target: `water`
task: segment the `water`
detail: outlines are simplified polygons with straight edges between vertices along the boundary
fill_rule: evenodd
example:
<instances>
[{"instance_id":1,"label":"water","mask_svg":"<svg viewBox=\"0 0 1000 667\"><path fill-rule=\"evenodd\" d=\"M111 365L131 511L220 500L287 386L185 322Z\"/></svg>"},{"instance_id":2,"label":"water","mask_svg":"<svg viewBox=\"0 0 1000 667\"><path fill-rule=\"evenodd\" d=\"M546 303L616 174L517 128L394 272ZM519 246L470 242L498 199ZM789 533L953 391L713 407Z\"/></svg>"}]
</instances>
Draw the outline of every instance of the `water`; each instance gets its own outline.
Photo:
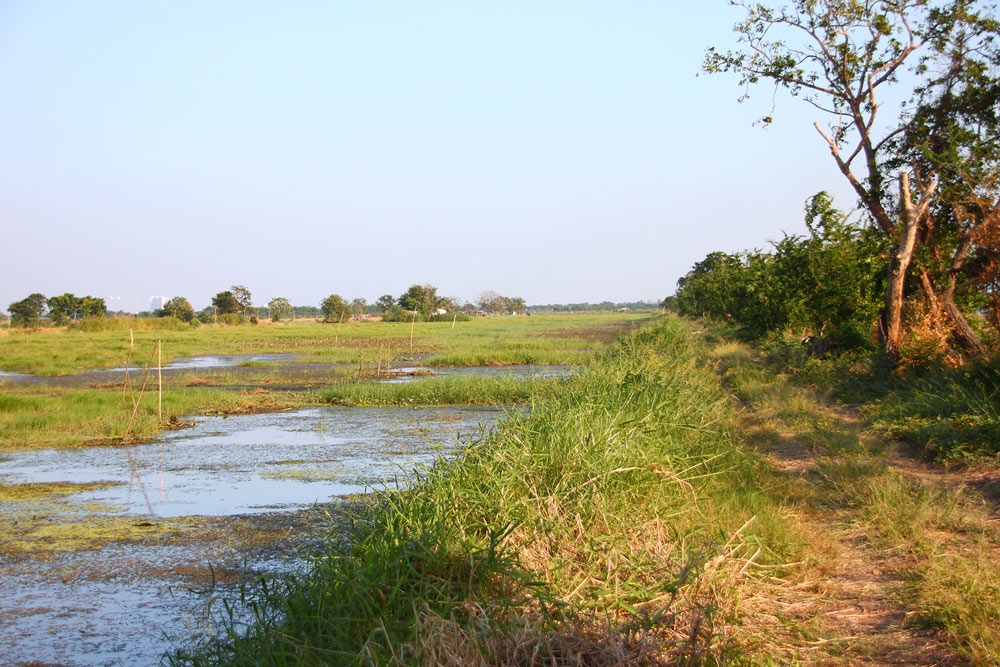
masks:
<instances>
[{"instance_id":1,"label":"water","mask_svg":"<svg viewBox=\"0 0 1000 667\"><path fill-rule=\"evenodd\" d=\"M304 567L293 548L333 529L326 513L333 509L312 505L377 488L462 446L456 435L475 439L502 414L500 410L462 407L410 408L349 408L323 407L280 413L199 418L195 427L167 434L152 443L132 447L32 450L4 453L1 473L5 483L59 481L112 481L118 485L27 505L15 502L0 503L0 520L14 527L7 540L59 525L93 526L108 520L124 521L126 526L168 526L170 530L127 541L108 541L98 546L64 550L48 538L36 538L32 548L0 554L0 662L80 665L155 665L163 652L216 629L205 614L205 599L190 592L192 570L205 575L207 562L237 570L243 562L256 572L286 572ZM285 535L276 542L265 535Z\"/></svg>"},{"instance_id":2,"label":"water","mask_svg":"<svg viewBox=\"0 0 1000 667\"><path fill-rule=\"evenodd\" d=\"M85 494L88 500L114 504L124 512L165 517L196 515L230 515L300 506L327 501L341 495L361 493L427 463L455 446L455 435L476 436L498 418L499 410L467 407L381 408L320 407L290 412L199 418L194 427L164 435L154 443L129 447L28 450L7 455L2 467L6 483L119 481L127 484Z\"/></svg>"},{"instance_id":3,"label":"water","mask_svg":"<svg viewBox=\"0 0 1000 667\"><path fill-rule=\"evenodd\" d=\"M205 355L185 357L177 357L169 363L163 366L164 370L182 370L214 368L228 368L240 366L241 364L253 362L262 362L266 363L292 361L295 355L284 353L261 353L255 354ZM124 367L99 371L104 372L120 373L124 371ZM130 372L136 370L137 366L130 366Z\"/></svg>"}]
</instances>

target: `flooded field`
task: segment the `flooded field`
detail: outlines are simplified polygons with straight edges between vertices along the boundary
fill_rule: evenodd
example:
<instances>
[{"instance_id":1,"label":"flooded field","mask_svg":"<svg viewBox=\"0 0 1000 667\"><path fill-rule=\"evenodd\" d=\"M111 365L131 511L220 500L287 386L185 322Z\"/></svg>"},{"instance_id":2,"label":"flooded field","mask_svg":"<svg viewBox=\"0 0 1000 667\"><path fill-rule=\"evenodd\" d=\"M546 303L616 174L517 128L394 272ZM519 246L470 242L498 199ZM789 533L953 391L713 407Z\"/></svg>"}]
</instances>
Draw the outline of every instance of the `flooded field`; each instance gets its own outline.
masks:
<instances>
[{"instance_id":1,"label":"flooded field","mask_svg":"<svg viewBox=\"0 0 1000 667\"><path fill-rule=\"evenodd\" d=\"M204 616L205 600L188 589L209 587L213 579L230 592L244 565L252 572L285 572L300 566L310 541L336 528L330 517L349 501L337 499L389 483L459 446L456 436L467 442L480 436L502 413L494 409L451 407L423 408L343 408L323 407L280 413L199 418L193 428L166 434L148 445L19 451L0 454L3 484L104 482L76 493L0 503L0 527L6 539L0 557L0 653L5 663L78 664L152 664L168 649L212 629L211 619Z\"/></svg>"}]
</instances>

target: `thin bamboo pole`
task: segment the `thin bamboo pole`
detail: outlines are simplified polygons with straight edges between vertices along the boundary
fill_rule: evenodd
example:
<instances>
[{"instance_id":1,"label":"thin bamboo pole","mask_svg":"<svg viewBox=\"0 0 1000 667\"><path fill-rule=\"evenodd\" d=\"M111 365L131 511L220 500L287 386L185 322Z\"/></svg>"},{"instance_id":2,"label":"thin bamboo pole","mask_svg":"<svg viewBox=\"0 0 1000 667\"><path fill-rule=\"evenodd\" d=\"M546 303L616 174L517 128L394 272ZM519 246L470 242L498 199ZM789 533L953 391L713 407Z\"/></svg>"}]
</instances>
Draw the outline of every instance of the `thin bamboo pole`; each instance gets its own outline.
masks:
<instances>
[{"instance_id":1,"label":"thin bamboo pole","mask_svg":"<svg viewBox=\"0 0 1000 667\"><path fill-rule=\"evenodd\" d=\"M338 322L338 326L336 331L335 342L335 347L337 347L339 343L339 337L340 329L343 319L343 311L340 316L340 318Z\"/></svg>"},{"instance_id":2,"label":"thin bamboo pole","mask_svg":"<svg viewBox=\"0 0 1000 667\"><path fill-rule=\"evenodd\" d=\"M452 329L456 328L455 327L455 323L457 322L457 311L456 311L453 317L453 322Z\"/></svg>"},{"instance_id":3,"label":"thin bamboo pole","mask_svg":"<svg viewBox=\"0 0 1000 667\"><path fill-rule=\"evenodd\" d=\"M134 336L133 329L130 327L130 343L125 368L122 392L122 405L125 406L125 401L126 389L132 390L129 375L129 366L134 347ZM132 392L132 400L134 406L135 400L134 392Z\"/></svg>"},{"instance_id":4,"label":"thin bamboo pole","mask_svg":"<svg viewBox=\"0 0 1000 667\"><path fill-rule=\"evenodd\" d=\"M122 438L125 439L128 435L130 431L134 418L135 417L145 389L152 366L153 356L157 352L154 350L147 367L143 383L140 390L138 398L135 403L132 413L125 432Z\"/></svg>"},{"instance_id":5,"label":"thin bamboo pole","mask_svg":"<svg viewBox=\"0 0 1000 667\"><path fill-rule=\"evenodd\" d=\"M158 421L162 422L162 343L159 339L157 342L157 352L158 372L157 376L158 388Z\"/></svg>"},{"instance_id":6,"label":"thin bamboo pole","mask_svg":"<svg viewBox=\"0 0 1000 667\"><path fill-rule=\"evenodd\" d=\"M382 353L383 346L380 342L378 353L376 367L376 378L380 377L381 373Z\"/></svg>"},{"instance_id":7,"label":"thin bamboo pole","mask_svg":"<svg viewBox=\"0 0 1000 667\"><path fill-rule=\"evenodd\" d=\"M410 343L410 353L413 354L413 336L415 320L416 312L416 308L412 314L411 320Z\"/></svg>"},{"instance_id":8,"label":"thin bamboo pole","mask_svg":"<svg viewBox=\"0 0 1000 667\"><path fill-rule=\"evenodd\" d=\"M359 345L359 367L358 376L359 380L361 379L363 374L364 358L364 353L363 349Z\"/></svg>"},{"instance_id":9,"label":"thin bamboo pole","mask_svg":"<svg viewBox=\"0 0 1000 667\"><path fill-rule=\"evenodd\" d=\"M387 374L391 369L391 338L387 329L387 341L386 364L386 368Z\"/></svg>"}]
</instances>

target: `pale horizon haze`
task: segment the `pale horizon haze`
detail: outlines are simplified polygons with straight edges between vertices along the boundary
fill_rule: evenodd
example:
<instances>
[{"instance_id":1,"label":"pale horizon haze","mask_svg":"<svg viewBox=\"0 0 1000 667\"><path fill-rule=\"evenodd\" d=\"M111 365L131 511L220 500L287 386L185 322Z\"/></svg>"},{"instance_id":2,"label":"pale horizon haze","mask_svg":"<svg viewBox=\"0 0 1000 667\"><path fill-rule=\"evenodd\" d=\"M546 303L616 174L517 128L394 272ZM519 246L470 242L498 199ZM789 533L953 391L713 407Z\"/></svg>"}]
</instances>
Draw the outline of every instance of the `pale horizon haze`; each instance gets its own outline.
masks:
<instances>
[{"instance_id":1,"label":"pale horizon haze","mask_svg":"<svg viewBox=\"0 0 1000 667\"><path fill-rule=\"evenodd\" d=\"M699 74L706 47L733 48L732 25L741 15L725 2L296 2L62 2L9 0L0 4L0 84L7 100L0 108L0 213L4 228L0 309L34 292L147 300L153 295L184 296L198 309L235 283L248 286L258 306L279 295L298 305L316 305L330 293L373 300L385 293L398 295L415 283L436 285L440 294L474 300L484 289L524 298L529 304L663 299L692 264L712 251L762 247L786 233L803 234L803 202L819 190L830 190L843 211L856 204L811 122L822 118L803 102L778 94L772 128L760 129L753 121L771 113L772 91L762 87L743 105L735 76Z\"/></svg>"}]
</instances>

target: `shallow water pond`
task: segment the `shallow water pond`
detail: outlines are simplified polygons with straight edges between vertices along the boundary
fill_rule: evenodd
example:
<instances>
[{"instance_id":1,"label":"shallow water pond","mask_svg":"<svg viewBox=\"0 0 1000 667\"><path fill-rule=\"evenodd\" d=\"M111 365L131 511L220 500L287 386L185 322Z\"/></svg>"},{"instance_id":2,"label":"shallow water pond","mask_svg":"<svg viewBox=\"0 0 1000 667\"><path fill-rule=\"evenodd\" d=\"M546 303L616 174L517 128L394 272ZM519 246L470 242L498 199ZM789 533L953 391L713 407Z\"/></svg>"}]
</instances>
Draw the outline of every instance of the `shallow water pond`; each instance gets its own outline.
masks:
<instances>
[{"instance_id":1,"label":"shallow water pond","mask_svg":"<svg viewBox=\"0 0 1000 667\"><path fill-rule=\"evenodd\" d=\"M293 550L336 528L328 514L348 501L320 506L344 494L358 494L387 483L461 446L456 435L464 442L477 438L503 414L500 410L462 407L414 408L347 408L323 407L281 413L199 418L194 427L166 434L153 443L129 447L37 450L4 453L2 483L110 481L116 485L35 501L0 503L0 525L6 544L0 551L0 662L81 665L103 664L154 665L162 653L196 634L214 632L201 598L187 589L207 587L214 575L231 591L243 563L253 571L282 573L303 566Z\"/></svg>"},{"instance_id":2,"label":"shallow water pond","mask_svg":"<svg viewBox=\"0 0 1000 667\"><path fill-rule=\"evenodd\" d=\"M489 427L501 413L495 409L459 407L408 408L354 408L320 407L289 412L198 418L194 427L166 434L153 443L128 447L28 450L7 454L2 469L6 483L119 481L125 484L85 494L88 501L108 503L128 513L170 517L193 515L230 515L323 502L340 495L361 493L431 461L439 454L455 446L455 436L478 437L481 427Z\"/></svg>"}]
</instances>

